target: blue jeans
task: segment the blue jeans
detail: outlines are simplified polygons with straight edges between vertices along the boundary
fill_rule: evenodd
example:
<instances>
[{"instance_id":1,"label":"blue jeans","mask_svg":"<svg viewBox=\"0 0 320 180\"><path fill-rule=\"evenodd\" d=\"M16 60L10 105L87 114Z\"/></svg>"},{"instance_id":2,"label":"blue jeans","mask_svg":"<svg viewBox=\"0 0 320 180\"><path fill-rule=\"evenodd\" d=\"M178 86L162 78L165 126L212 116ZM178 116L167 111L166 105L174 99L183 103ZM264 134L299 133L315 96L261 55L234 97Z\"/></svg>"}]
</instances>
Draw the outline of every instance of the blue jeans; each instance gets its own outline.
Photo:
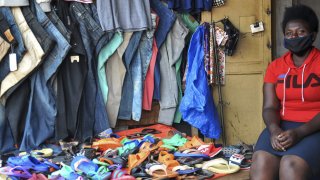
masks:
<instances>
[{"instance_id":1,"label":"blue jeans","mask_svg":"<svg viewBox=\"0 0 320 180\"><path fill-rule=\"evenodd\" d=\"M137 52L132 62L132 64L130 70L132 75L133 85L133 94L132 115L132 119L138 121L141 119L142 107L143 84L148 69L152 54L153 34L153 32L147 31L145 31L142 36Z\"/></svg>"},{"instance_id":2,"label":"blue jeans","mask_svg":"<svg viewBox=\"0 0 320 180\"><path fill-rule=\"evenodd\" d=\"M13 150L14 148L14 142L10 127L8 121L5 116L5 110L4 106L0 103L0 139L0 155L9 151Z\"/></svg>"},{"instance_id":3,"label":"blue jeans","mask_svg":"<svg viewBox=\"0 0 320 180\"><path fill-rule=\"evenodd\" d=\"M11 12L10 8L6 7L0 7L0 13L2 13L10 26L10 29L15 39L16 43L16 44L13 49L14 53L16 53L17 61L17 65L20 62L23 56L26 51L23 41L22 36L19 30L17 24L16 26L15 20ZM8 75L10 71L9 66L9 54L7 54L0 63L0 82Z\"/></svg>"},{"instance_id":4,"label":"blue jeans","mask_svg":"<svg viewBox=\"0 0 320 180\"><path fill-rule=\"evenodd\" d=\"M15 144L20 145L25 129L26 115L27 117L28 108L28 104L30 97L30 81L31 80L27 79L26 80L21 82L22 83L17 84L17 87L7 99L6 102L5 107L5 111L6 117L10 125Z\"/></svg>"},{"instance_id":5,"label":"blue jeans","mask_svg":"<svg viewBox=\"0 0 320 180\"><path fill-rule=\"evenodd\" d=\"M56 11L52 11L48 13L47 14L47 15L50 20L59 31L64 37L68 42L70 42L71 36L71 31L66 28L63 23L59 18L55 12Z\"/></svg>"},{"instance_id":6,"label":"blue jeans","mask_svg":"<svg viewBox=\"0 0 320 180\"><path fill-rule=\"evenodd\" d=\"M49 53L53 48L56 44L54 40L51 37L45 30L37 20L36 16L35 15L31 10L29 7L22 7L21 10L26 21L36 38L39 43L45 54L46 55L50 54Z\"/></svg>"},{"instance_id":7,"label":"blue jeans","mask_svg":"<svg viewBox=\"0 0 320 180\"><path fill-rule=\"evenodd\" d=\"M5 112L4 106L0 104L0 130L1 134L0 143L0 154L13 149L15 144L13 136L11 130L12 129L11 125L15 128L14 124L9 124L15 122L8 122L7 116L8 116ZM24 53L26 52L23 41L22 36L15 22L15 20L11 12L10 8L6 7L0 7L0 11L4 16L10 27L11 32L15 39L16 44L13 49L17 56L17 62L20 62ZM9 57L7 54L3 59L0 64L0 81L10 72L9 67Z\"/></svg>"},{"instance_id":8,"label":"blue jeans","mask_svg":"<svg viewBox=\"0 0 320 180\"><path fill-rule=\"evenodd\" d=\"M142 61L142 73L143 81L145 80L148 68L149 68L150 61L152 56L152 51L154 32L152 31L146 31L142 36L141 41L138 50L139 54L140 53Z\"/></svg>"},{"instance_id":9,"label":"blue jeans","mask_svg":"<svg viewBox=\"0 0 320 180\"><path fill-rule=\"evenodd\" d=\"M109 128L109 124L105 106L100 88L98 86L96 64L93 58L98 55L102 47L106 44L108 40L108 36L103 32L100 26L91 15L93 13L88 9L86 9L81 3L75 2L70 3L71 12L76 19L78 21L82 40L84 44L88 60L88 71L85 82L85 85L82 98L80 104L78 124L77 132L76 137L82 140L87 140L95 134L97 134Z\"/></svg>"},{"instance_id":10,"label":"blue jeans","mask_svg":"<svg viewBox=\"0 0 320 180\"><path fill-rule=\"evenodd\" d=\"M160 20L155 33L155 37L158 49L160 49L160 48L165 40L167 35L175 21L176 17L174 13L169 9L159 0L151 0L150 3L152 9L156 12L159 17ZM160 61L161 57L160 50L157 55L156 63L155 68L154 95L154 99L160 100L160 72Z\"/></svg>"},{"instance_id":11,"label":"blue jeans","mask_svg":"<svg viewBox=\"0 0 320 180\"><path fill-rule=\"evenodd\" d=\"M141 37L143 32L141 31L136 31L138 32L134 32L127 47L123 58L125 66L127 71L125 77L122 90L122 94L121 98L119 111L118 116L119 119L130 120L131 120L132 109L133 99L133 80L132 73L136 67L135 64L133 66L132 62L134 58L134 56L137 51Z\"/></svg>"},{"instance_id":12,"label":"blue jeans","mask_svg":"<svg viewBox=\"0 0 320 180\"><path fill-rule=\"evenodd\" d=\"M31 77L31 91L30 95L28 111L26 121L25 130L22 141L21 145L20 150L29 150L37 147L41 144L46 140L50 138L54 137L55 123L56 118L57 114L56 103L56 99L54 95L53 86L49 82L50 78L53 76L65 57L70 48L69 44L65 38L53 24L42 10L40 6L34 1L33 1L36 11L36 15L37 19L45 29L50 36L56 41L56 45L47 56L44 60L42 65ZM39 127L41 127L41 131L39 131Z\"/></svg>"}]
</instances>

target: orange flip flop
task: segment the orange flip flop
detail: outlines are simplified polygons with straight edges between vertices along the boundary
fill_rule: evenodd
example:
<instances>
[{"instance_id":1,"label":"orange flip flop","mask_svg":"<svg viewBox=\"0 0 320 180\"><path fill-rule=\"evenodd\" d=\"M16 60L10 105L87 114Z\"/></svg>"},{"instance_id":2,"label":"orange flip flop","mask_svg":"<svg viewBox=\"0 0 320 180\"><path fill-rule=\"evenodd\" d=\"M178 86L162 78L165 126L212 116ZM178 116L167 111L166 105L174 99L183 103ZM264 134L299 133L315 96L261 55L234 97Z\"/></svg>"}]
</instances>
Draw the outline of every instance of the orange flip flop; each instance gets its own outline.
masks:
<instances>
[{"instance_id":1,"label":"orange flip flop","mask_svg":"<svg viewBox=\"0 0 320 180\"><path fill-rule=\"evenodd\" d=\"M144 152L140 152L136 154L130 154L128 157L128 171L131 175L131 170L139 165L144 161L147 159L150 154L150 152L146 151Z\"/></svg>"},{"instance_id":2,"label":"orange flip flop","mask_svg":"<svg viewBox=\"0 0 320 180\"><path fill-rule=\"evenodd\" d=\"M174 160L174 155L169 153L165 151L161 151L159 154L158 161L159 162L167 166L167 169L171 170L175 167L180 165L180 163L176 160Z\"/></svg>"},{"instance_id":3,"label":"orange flip flop","mask_svg":"<svg viewBox=\"0 0 320 180\"><path fill-rule=\"evenodd\" d=\"M203 145L207 144L201 140L198 136L193 136L191 140L186 142L184 145L179 147L179 149L180 151L193 148L196 148L202 145Z\"/></svg>"},{"instance_id":4,"label":"orange flip flop","mask_svg":"<svg viewBox=\"0 0 320 180\"><path fill-rule=\"evenodd\" d=\"M152 152L159 148L158 143L157 145L155 144L151 144L153 143L147 141L143 143L140 147L139 152L143 152L145 151Z\"/></svg>"},{"instance_id":5,"label":"orange flip flop","mask_svg":"<svg viewBox=\"0 0 320 180\"><path fill-rule=\"evenodd\" d=\"M114 138L107 138L94 142L93 141L92 147L97 147L99 151L105 151L109 149L115 149L119 147L122 147L122 145L119 140L120 139Z\"/></svg>"}]
</instances>

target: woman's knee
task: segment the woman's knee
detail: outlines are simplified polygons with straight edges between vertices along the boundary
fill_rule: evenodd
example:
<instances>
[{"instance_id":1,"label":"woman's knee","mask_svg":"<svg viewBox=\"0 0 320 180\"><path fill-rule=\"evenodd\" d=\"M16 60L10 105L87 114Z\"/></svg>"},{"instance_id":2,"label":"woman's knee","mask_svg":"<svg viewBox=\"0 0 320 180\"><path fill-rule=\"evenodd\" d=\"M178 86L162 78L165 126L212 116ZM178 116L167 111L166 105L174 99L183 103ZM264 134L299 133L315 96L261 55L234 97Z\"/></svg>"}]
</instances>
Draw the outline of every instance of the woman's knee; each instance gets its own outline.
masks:
<instances>
[{"instance_id":1,"label":"woman's knee","mask_svg":"<svg viewBox=\"0 0 320 180\"><path fill-rule=\"evenodd\" d=\"M294 155L286 155L281 158L280 165L280 178L283 179L307 179L308 177L311 173L309 166L306 161L299 157Z\"/></svg>"},{"instance_id":2,"label":"woman's knee","mask_svg":"<svg viewBox=\"0 0 320 180\"><path fill-rule=\"evenodd\" d=\"M250 179L254 180L257 179L261 180L264 179L277 179L279 171L279 166L280 160L278 157L266 152L262 151L258 151L254 153L253 158L253 163L250 169Z\"/></svg>"}]
</instances>

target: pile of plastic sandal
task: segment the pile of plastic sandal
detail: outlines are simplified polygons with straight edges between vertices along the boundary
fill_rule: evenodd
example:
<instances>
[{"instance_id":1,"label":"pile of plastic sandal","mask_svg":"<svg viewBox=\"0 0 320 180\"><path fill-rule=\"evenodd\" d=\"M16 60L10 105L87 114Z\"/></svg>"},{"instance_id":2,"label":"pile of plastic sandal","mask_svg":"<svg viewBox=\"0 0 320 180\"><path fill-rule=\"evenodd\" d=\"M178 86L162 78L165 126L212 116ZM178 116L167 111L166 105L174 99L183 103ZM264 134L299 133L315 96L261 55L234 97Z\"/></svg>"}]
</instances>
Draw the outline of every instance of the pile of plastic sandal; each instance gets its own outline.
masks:
<instances>
[{"instance_id":1,"label":"pile of plastic sandal","mask_svg":"<svg viewBox=\"0 0 320 180\"><path fill-rule=\"evenodd\" d=\"M3 160L3 167L0 168L0 178L8 178L14 180L26 179L31 180L82 180L86 179L99 180L103 180L112 179L116 180L151 179L212 179L239 171L241 169L246 169L250 168L253 148L243 143L233 146L222 147L213 143L205 143L198 136L191 137L187 137L182 133L175 130L170 130L165 138L156 136L161 133L162 130L146 128L142 131L140 131L124 136L119 136L115 134L106 138L96 139L91 143L80 143L75 141L69 142L61 142L53 148L46 148L34 150L27 152L19 152Z\"/></svg>"}]
</instances>

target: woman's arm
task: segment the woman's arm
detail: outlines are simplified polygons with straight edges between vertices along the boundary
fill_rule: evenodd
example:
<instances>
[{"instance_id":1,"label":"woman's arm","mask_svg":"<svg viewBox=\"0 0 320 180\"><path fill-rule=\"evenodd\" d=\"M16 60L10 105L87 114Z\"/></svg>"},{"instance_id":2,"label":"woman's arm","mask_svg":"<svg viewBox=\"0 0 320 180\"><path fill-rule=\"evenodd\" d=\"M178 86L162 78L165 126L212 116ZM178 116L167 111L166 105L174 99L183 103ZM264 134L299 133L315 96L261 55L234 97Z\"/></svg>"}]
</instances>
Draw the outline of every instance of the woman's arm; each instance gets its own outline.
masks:
<instances>
[{"instance_id":1,"label":"woman's arm","mask_svg":"<svg viewBox=\"0 0 320 180\"><path fill-rule=\"evenodd\" d=\"M271 83L264 83L263 92L263 118L266 125L271 135L271 144L274 149L280 151L285 149L283 145L280 144L280 142L277 138L279 134L283 132L283 131L280 127L280 104L275 91L275 85Z\"/></svg>"}]
</instances>

